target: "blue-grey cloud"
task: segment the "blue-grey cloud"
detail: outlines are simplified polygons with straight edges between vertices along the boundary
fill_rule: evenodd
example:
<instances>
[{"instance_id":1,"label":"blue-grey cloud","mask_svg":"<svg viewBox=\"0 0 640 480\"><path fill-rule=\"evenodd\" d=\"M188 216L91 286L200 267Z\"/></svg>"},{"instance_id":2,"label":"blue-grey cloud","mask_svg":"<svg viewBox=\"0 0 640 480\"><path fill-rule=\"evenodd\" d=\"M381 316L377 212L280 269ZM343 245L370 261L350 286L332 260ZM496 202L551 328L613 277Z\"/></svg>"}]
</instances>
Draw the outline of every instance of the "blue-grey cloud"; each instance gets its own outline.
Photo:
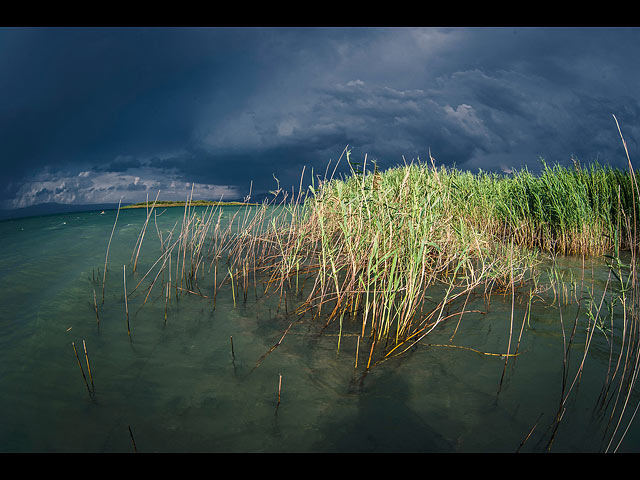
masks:
<instances>
[{"instance_id":1,"label":"blue-grey cloud","mask_svg":"<svg viewBox=\"0 0 640 480\"><path fill-rule=\"evenodd\" d=\"M429 149L440 163L472 169L499 170L538 165L540 155L551 161L569 162L571 156L623 166L626 161L611 113L619 118L631 154L637 153L640 139L640 65L633 61L640 47L640 28L1 28L0 33L0 203L22 206L44 200L81 203L118 200L117 195L133 202L162 188L180 197L188 184L195 182L201 195L225 192L243 197L251 184L255 193L273 188L275 175L283 184L297 185L302 170L320 172L349 144L355 157L376 159L382 167L428 156Z\"/></svg>"}]
</instances>

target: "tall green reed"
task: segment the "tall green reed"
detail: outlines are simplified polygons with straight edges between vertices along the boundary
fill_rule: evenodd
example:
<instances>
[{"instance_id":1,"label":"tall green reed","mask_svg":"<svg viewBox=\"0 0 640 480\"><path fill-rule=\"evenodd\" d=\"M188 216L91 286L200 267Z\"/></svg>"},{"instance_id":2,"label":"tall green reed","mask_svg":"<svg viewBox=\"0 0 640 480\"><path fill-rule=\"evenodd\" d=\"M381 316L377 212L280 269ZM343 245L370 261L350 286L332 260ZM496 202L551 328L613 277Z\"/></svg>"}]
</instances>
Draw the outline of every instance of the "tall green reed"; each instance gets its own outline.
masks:
<instances>
[{"instance_id":1,"label":"tall green reed","mask_svg":"<svg viewBox=\"0 0 640 480\"><path fill-rule=\"evenodd\" d=\"M167 269L169 285L161 289L168 303L168 291L214 297L225 283L230 283L235 298L246 298L251 287L257 293L276 293L286 311L292 298L298 298L293 313L312 322L321 319L322 329L337 323L339 352L345 326L370 342L370 358L376 350L385 358L409 348L457 311L460 319L470 295L480 293L488 299L493 291L507 291L536 277L541 253L595 255L630 245L634 200L631 177L621 171L596 164L583 167L576 162L572 167L549 166L542 160L542 171L537 176L525 168L508 175L480 171L474 173L428 163L419 161L381 171L365 157L361 167L351 160L349 150L345 151L352 174L338 178L313 178L307 191L302 190L304 169L297 195L278 189L271 200L236 211L223 230L220 223L221 207L208 208L201 217L191 210L189 200L185 205L181 228L174 238L173 230L163 239L162 255L142 279L158 269L146 295ZM197 276L213 275L213 293L200 291ZM150 217L149 211L140 241Z\"/></svg>"}]
</instances>

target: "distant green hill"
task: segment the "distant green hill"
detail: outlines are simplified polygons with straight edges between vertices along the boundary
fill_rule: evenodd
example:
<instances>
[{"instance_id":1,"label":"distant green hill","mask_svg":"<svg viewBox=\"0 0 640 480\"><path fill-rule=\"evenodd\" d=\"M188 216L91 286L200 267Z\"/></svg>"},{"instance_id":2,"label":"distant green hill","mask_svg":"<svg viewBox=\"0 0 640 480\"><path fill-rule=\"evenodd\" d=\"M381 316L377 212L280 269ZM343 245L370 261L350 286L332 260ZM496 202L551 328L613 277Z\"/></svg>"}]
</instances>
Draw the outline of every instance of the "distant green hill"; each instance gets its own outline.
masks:
<instances>
[{"instance_id":1,"label":"distant green hill","mask_svg":"<svg viewBox=\"0 0 640 480\"><path fill-rule=\"evenodd\" d=\"M14 219L28 217L82 212L87 211L107 210L118 209L118 203L80 204L61 204L52 202L50 203L37 204L32 206L13 209L0 209L0 220Z\"/></svg>"},{"instance_id":2,"label":"distant green hill","mask_svg":"<svg viewBox=\"0 0 640 480\"><path fill-rule=\"evenodd\" d=\"M198 200L192 200L189 206L218 206L241 205L259 205L256 203L248 203L236 201L224 202L220 201ZM187 202L185 201L159 201L155 203L155 208L162 207L184 207ZM124 206L121 209L134 208L143 208L152 207L154 204L153 202L142 202Z\"/></svg>"}]
</instances>

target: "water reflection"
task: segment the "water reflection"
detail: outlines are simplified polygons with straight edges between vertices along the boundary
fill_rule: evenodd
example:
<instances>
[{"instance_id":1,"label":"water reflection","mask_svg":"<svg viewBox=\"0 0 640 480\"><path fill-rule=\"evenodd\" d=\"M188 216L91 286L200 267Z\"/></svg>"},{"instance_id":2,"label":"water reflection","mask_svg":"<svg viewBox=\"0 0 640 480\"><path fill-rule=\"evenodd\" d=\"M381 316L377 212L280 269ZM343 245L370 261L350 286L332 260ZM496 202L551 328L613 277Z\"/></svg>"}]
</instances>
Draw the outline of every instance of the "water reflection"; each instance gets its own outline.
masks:
<instances>
[{"instance_id":1,"label":"water reflection","mask_svg":"<svg viewBox=\"0 0 640 480\"><path fill-rule=\"evenodd\" d=\"M154 291L141 309L146 292L130 297L131 337L127 335L122 298L122 265L128 263L145 215L144 210L122 211L111 248L104 303L100 308L100 324L96 323L92 293L116 213L110 211L45 217L0 222L3 248L0 252L0 382L0 452L132 452L129 426L134 434L138 451L297 452L514 452L540 419L522 451L545 451L549 428L559 403L563 370L563 339L557 308L535 302L524 326L527 302L515 302L513 330L522 336L513 335L510 352L518 346L520 355L508 361L503 386L499 386L506 359L497 355L507 350L511 317L510 296L495 296L487 310L480 296L469 309L489 312L464 315L457 330L455 323L445 323L408 354L376 366L360 382L363 365L355 369L356 336L344 336L338 354L336 331L329 328L320 335L306 324L294 325L280 345L255 368L258 361L277 343L292 320L278 306L278 298L249 295L235 306L229 292L218 295L215 311L211 298L185 295L169 305L166 323L161 293ZM603 333L596 332L584 373L554 442L554 451L600 451L602 434L601 420L594 415L594 407L609 365L610 345ZM579 318L571 350L570 377L575 372L587 338L585 311L570 303L561 309L566 334ZM95 380L95 401L88 396L70 342L80 346L85 339ZM152 230L142 248L138 279L160 254L159 243ZM596 293L606 285L608 271L600 262L587 266L588 281ZM182 209L169 209L157 219L160 232L169 230L182 216ZM632 451L640 446L640 435L634 423L621 450ZM581 259L564 259L563 268L575 270L573 277L580 279ZM201 284L204 292L211 292L212 279L206 270ZM282 375L282 402L277 406L278 379ZM448 348L452 344L475 350ZM235 356L230 353L232 336Z\"/></svg>"}]
</instances>

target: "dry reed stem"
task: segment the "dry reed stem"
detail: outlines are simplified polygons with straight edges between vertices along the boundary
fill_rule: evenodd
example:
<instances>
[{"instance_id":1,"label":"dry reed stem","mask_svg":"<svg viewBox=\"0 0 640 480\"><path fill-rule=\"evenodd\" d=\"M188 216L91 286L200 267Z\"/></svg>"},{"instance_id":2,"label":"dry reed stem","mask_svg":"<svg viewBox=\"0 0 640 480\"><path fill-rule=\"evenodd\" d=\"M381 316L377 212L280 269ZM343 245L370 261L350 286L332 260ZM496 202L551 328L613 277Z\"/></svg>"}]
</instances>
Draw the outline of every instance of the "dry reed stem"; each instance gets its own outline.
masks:
<instances>
[{"instance_id":1,"label":"dry reed stem","mask_svg":"<svg viewBox=\"0 0 640 480\"><path fill-rule=\"evenodd\" d=\"M127 295L126 282L126 265L123 265L123 286L124 292L125 310L126 314L127 332L129 337L130 337L130 333L129 316Z\"/></svg>"},{"instance_id":2,"label":"dry reed stem","mask_svg":"<svg viewBox=\"0 0 640 480\"><path fill-rule=\"evenodd\" d=\"M105 285L106 281L107 264L110 246L112 239L116 226L120 210L121 202L120 198L119 202L116 216L110 237L107 246L103 275L102 290L102 304L104 304Z\"/></svg>"},{"instance_id":3,"label":"dry reed stem","mask_svg":"<svg viewBox=\"0 0 640 480\"><path fill-rule=\"evenodd\" d=\"M147 216L140 233L132 254L133 268L133 272L135 272L137 267L139 253L143 242L147 227L151 214L154 210L160 193L159 189L151 209L149 209L148 204L148 195L146 205L147 211ZM135 261L134 258L134 253L135 255ZM137 251L135 250L137 246Z\"/></svg>"},{"instance_id":4,"label":"dry reed stem","mask_svg":"<svg viewBox=\"0 0 640 480\"><path fill-rule=\"evenodd\" d=\"M137 448L136 444L131 427L132 426L128 425L128 430L131 442L132 442L132 446L134 453L137 453Z\"/></svg>"},{"instance_id":5,"label":"dry reed stem","mask_svg":"<svg viewBox=\"0 0 640 480\"><path fill-rule=\"evenodd\" d=\"M627 157L629 172L635 188L632 189L633 199L633 228L626 230L631 232L631 252L630 273L628 278L630 282L627 286L630 293L629 311L630 319L627 323L627 303L626 290L622 290L623 326L623 336L620 354L618 358L618 366L622 355L622 351L626 349L626 359L620 380L619 387L609 421L611 422L624 382L626 386L626 391L624 395L623 404L614 429L610 436L605 452L609 451L620 426L640 370L640 350L638 342L638 322L639 308L638 303L640 292L638 292L636 263L637 259L637 230L635 197L640 193L626 143L622 134L617 118L613 115ZM614 450L617 451L634 419L640 405L639 401ZM628 327L628 342L626 348L624 337ZM628 366L630 367L629 374L625 376ZM635 362L632 362L632 358L635 353Z\"/></svg>"},{"instance_id":6,"label":"dry reed stem","mask_svg":"<svg viewBox=\"0 0 640 480\"><path fill-rule=\"evenodd\" d=\"M501 390L504 377L506 372L509 355L511 346L511 342L513 330L514 307L515 301L515 286L513 276L513 242L511 242L510 247L510 281L512 293L511 300L511 309L510 322L509 335L507 349L507 354L505 357L504 367L502 373L499 386L498 393L499 394Z\"/></svg>"},{"instance_id":7,"label":"dry reed stem","mask_svg":"<svg viewBox=\"0 0 640 480\"><path fill-rule=\"evenodd\" d=\"M85 340L83 338L83 345L85 356L87 367L87 368L91 382L92 387L95 389L93 378L89 362L87 349L86 346Z\"/></svg>"},{"instance_id":8,"label":"dry reed stem","mask_svg":"<svg viewBox=\"0 0 640 480\"><path fill-rule=\"evenodd\" d=\"M72 342L72 346L77 360L77 362L81 371L84 382L89 394L89 398L93 399L92 393L90 388L86 377L80 360L78 354L75 344L75 342Z\"/></svg>"},{"instance_id":9,"label":"dry reed stem","mask_svg":"<svg viewBox=\"0 0 640 480\"><path fill-rule=\"evenodd\" d=\"M93 289L93 294L94 308L96 315L97 324L99 325L100 321L99 316L97 304L96 297L95 289Z\"/></svg>"},{"instance_id":10,"label":"dry reed stem","mask_svg":"<svg viewBox=\"0 0 640 480\"><path fill-rule=\"evenodd\" d=\"M278 393L278 397L277 404L279 405L281 402L281 395L282 379L282 375L280 372L279 376Z\"/></svg>"},{"instance_id":11,"label":"dry reed stem","mask_svg":"<svg viewBox=\"0 0 640 480\"><path fill-rule=\"evenodd\" d=\"M199 219L192 215L190 200L185 205L181 231L174 249L165 248L161 272L177 251L175 292L199 293L198 278L206 260L212 273L214 309L218 291L229 280L235 306L241 293L246 304L251 274L257 298L257 277L264 278L264 294L279 293L279 306L288 312L292 291L301 292L300 285L308 278L312 279L305 300L295 306L295 315L311 314L311 321L324 315L325 323L339 322L338 350L345 318L360 318L362 338L367 333L372 341L368 367L375 345L385 339L393 343L385 355L395 353L399 347L421 340L440 323L451 316L443 312L462 296L466 297L461 310L455 314L458 320L452 339L458 329L469 298L474 289L483 287L486 299L496 290L512 293L512 315L502 383L512 347L515 282L523 283L526 269L514 259L514 244L521 235L502 223L497 229L488 216L479 217L478 225L462 221L450 228L459 214L452 206L451 176L443 169L441 174L436 168L434 159L430 154L432 185L442 189L442 200L434 196L416 207L412 205L415 186L411 163L394 184L374 170L374 176L366 175L366 155L364 171L356 176L354 189L358 194L347 202L327 177L329 166L313 197L302 199L303 171L298 192L291 192L292 203L286 206L287 191L268 207L275 207L274 214L268 213L266 202L261 208L237 210L225 228L220 228L221 210L214 227L214 209L208 210ZM446 287L445 300L427 314L423 314L428 288L441 284ZM493 248L510 235L513 236L508 264L502 261L506 248ZM426 216L432 220L425 231L413 232L420 226L416 222ZM434 217L434 201L442 202L443 212ZM218 275L219 262L226 262L226 272L221 280ZM213 226L213 232L207 250L204 245ZM565 244L572 244L568 234L562 232ZM145 303L158 277L159 271L149 288ZM427 245L416 239L435 239ZM524 319L516 348L520 345L524 324ZM469 242L461 248L460 238ZM165 294L165 308L169 296Z\"/></svg>"},{"instance_id":12,"label":"dry reed stem","mask_svg":"<svg viewBox=\"0 0 640 480\"><path fill-rule=\"evenodd\" d=\"M287 328L285 330L283 334L280 338L277 343L272 346L266 353L262 355L256 363L256 364L249 373L251 373L259 367L260 365L268 355L272 353L276 348L280 346L285 337L291 328L296 322L291 322Z\"/></svg>"},{"instance_id":13,"label":"dry reed stem","mask_svg":"<svg viewBox=\"0 0 640 480\"><path fill-rule=\"evenodd\" d=\"M543 415L543 413L541 413L536 422L530 430L519 446L515 453L519 453L519 452L524 445L528 440L533 433L540 421Z\"/></svg>"}]
</instances>

